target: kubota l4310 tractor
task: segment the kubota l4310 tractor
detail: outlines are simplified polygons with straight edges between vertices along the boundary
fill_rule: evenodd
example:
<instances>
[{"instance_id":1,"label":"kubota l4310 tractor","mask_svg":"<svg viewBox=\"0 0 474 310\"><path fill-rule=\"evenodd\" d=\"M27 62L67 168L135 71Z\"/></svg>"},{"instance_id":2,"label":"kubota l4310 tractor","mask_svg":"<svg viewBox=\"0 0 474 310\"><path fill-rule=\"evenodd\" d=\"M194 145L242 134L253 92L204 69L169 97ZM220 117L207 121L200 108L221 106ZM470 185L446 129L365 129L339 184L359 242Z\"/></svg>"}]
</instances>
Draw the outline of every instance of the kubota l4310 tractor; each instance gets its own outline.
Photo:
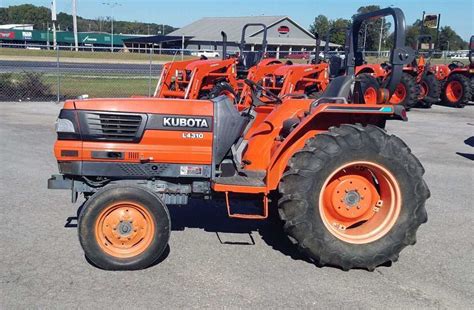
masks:
<instances>
[{"instance_id":1,"label":"kubota l4310 tractor","mask_svg":"<svg viewBox=\"0 0 474 310\"><path fill-rule=\"evenodd\" d=\"M413 50L404 46L404 15L399 9L389 8L355 16L349 36L346 75L333 79L319 99L277 99L263 103L255 93L265 92L265 88L247 79L246 84L254 91L252 105L240 112L226 95L209 100L173 100L164 98L67 100L57 122L58 137L54 149L61 174L53 176L48 183L49 188L72 190L74 200L80 192L87 198L78 218L79 239L87 257L96 265L105 269L138 269L148 267L161 256L169 240L171 225L167 205L186 205L190 196L206 199L225 199L229 217L248 219L266 219L274 192L285 230L301 251L317 264L338 266L343 269L366 268L370 270L387 261L396 261L401 250L406 246L415 243L417 227L427 220L425 201L430 195L423 178L424 169L405 143L383 130L385 122L392 119L406 119L404 107L380 104L358 104L353 101L352 92L354 81L354 51L362 21L386 15L394 16L396 42L391 56L392 72L387 88L392 94L399 81L404 65L413 60ZM238 211L244 197L261 201L261 214L247 214Z\"/></svg>"}]
</instances>

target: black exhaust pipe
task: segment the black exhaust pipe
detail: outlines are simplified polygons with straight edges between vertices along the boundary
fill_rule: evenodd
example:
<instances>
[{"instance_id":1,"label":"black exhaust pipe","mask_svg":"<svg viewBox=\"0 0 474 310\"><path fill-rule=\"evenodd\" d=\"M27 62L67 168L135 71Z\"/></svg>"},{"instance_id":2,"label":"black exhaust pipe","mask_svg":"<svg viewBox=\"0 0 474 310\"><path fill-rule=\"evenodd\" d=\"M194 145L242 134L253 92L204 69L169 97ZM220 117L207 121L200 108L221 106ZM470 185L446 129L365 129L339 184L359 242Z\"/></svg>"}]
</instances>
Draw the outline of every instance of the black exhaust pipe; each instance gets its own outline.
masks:
<instances>
[{"instance_id":1,"label":"black exhaust pipe","mask_svg":"<svg viewBox=\"0 0 474 310\"><path fill-rule=\"evenodd\" d=\"M227 56L227 34L223 31L221 31L222 41L222 60L225 60Z\"/></svg>"}]
</instances>

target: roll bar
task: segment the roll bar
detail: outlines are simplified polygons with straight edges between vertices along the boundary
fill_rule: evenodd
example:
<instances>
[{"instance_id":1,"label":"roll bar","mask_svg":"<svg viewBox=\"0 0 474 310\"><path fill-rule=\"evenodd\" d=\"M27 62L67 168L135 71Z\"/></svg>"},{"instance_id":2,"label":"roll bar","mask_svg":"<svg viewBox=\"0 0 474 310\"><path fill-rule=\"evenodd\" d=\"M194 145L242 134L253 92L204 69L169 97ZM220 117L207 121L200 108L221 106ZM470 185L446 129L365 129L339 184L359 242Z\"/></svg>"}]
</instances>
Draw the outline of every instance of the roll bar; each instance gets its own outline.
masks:
<instances>
[{"instance_id":1,"label":"roll bar","mask_svg":"<svg viewBox=\"0 0 474 310\"><path fill-rule=\"evenodd\" d=\"M346 48L346 75L354 75L357 57L360 52L356 51L358 46L359 34L362 24L366 20L375 19L386 16L392 16L394 20L394 43L390 55L390 59L389 61L392 66L391 72L386 87L390 91L390 96L394 93L402 75L404 66L412 62L415 56L414 50L411 47L405 46L405 31L406 27L405 22L405 17L400 8L385 8L383 9L354 16L353 21L346 39L345 50Z\"/></svg>"},{"instance_id":2,"label":"roll bar","mask_svg":"<svg viewBox=\"0 0 474 310\"><path fill-rule=\"evenodd\" d=\"M245 46L246 41L245 40L245 36L247 28L253 26L262 27L263 29L262 51L263 53L266 51L267 45L267 27L265 24L261 23L249 23L245 25L244 26L242 30L240 47L240 52L243 53Z\"/></svg>"}]
</instances>

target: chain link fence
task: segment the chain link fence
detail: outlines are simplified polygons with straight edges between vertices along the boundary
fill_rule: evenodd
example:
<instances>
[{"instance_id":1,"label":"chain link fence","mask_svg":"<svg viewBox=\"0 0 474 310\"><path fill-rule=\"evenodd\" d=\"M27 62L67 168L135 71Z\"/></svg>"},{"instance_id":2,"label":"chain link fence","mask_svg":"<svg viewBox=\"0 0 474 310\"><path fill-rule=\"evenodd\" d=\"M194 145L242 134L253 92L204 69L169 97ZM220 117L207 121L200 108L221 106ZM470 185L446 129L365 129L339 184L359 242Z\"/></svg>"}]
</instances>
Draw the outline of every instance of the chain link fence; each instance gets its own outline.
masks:
<instances>
[{"instance_id":1,"label":"chain link fence","mask_svg":"<svg viewBox=\"0 0 474 310\"><path fill-rule=\"evenodd\" d=\"M158 54L153 49L139 49L115 50L111 52L110 48L82 48L77 52L68 47L47 50L42 46L37 47L29 45L27 49L9 45L9 47L0 47L0 101L23 101L27 100L42 101L59 101L81 97L94 97L98 98L113 97L152 96L162 68L162 64L166 62L191 57L186 55L182 57L179 50L167 50L166 54L162 53Z\"/></svg>"},{"instance_id":2,"label":"chain link fence","mask_svg":"<svg viewBox=\"0 0 474 310\"><path fill-rule=\"evenodd\" d=\"M163 64L167 62L185 59L198 59L196 50L136 48L118 49L111 51L110 47L81 47L77 52L70 46L59 46L56 50L44 48L46 46L18 45L7 44L0 47L0 101L61 101L80 97L85 98L129 97L136 96L152 96L154 92ZM311 51L284 51L268 50L268 56L291 60L296 63L307 63L313 56ZM381 62L387 60L388 52L365 52L369 62ZM444 53L433 57L449 62ZM221 56L223 51L218 50L212 57Z\"/></svg>"}]
</instances>

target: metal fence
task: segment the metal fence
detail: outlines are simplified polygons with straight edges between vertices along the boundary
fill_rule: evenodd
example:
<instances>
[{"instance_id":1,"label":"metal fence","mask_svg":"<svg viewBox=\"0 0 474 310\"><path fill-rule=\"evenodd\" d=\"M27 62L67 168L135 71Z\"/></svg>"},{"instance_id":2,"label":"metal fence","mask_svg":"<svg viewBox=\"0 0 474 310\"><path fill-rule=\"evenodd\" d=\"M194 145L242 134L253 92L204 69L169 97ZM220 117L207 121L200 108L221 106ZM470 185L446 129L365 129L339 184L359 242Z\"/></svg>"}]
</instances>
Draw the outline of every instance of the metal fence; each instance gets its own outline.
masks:
<instances>
[{"instance_id":1,"label":"metal fence","mask_svg":"<svg viewBox=\"0 0 474 310\"><path fill-rule=\"evenodd\" d=\"M152 96L162 68L162 64L170 61L196 58L196 50L164 49L152 48L116 49L112 52L109 47L81 47L79 51L75 51L72 46L60 46L57 50L47 49L43 46L21 45L0 45L0 101L62 101L68 99L82 97L93 97L97 98L112 97ZM310 57L311 51L268 51L269 56L290 59L294 62L307 62ZM388 52L366 52L367 56L380 62L386 59ZM211 57L222 56L222 51L218 50Z\"/></svg>"}]
</instances>

